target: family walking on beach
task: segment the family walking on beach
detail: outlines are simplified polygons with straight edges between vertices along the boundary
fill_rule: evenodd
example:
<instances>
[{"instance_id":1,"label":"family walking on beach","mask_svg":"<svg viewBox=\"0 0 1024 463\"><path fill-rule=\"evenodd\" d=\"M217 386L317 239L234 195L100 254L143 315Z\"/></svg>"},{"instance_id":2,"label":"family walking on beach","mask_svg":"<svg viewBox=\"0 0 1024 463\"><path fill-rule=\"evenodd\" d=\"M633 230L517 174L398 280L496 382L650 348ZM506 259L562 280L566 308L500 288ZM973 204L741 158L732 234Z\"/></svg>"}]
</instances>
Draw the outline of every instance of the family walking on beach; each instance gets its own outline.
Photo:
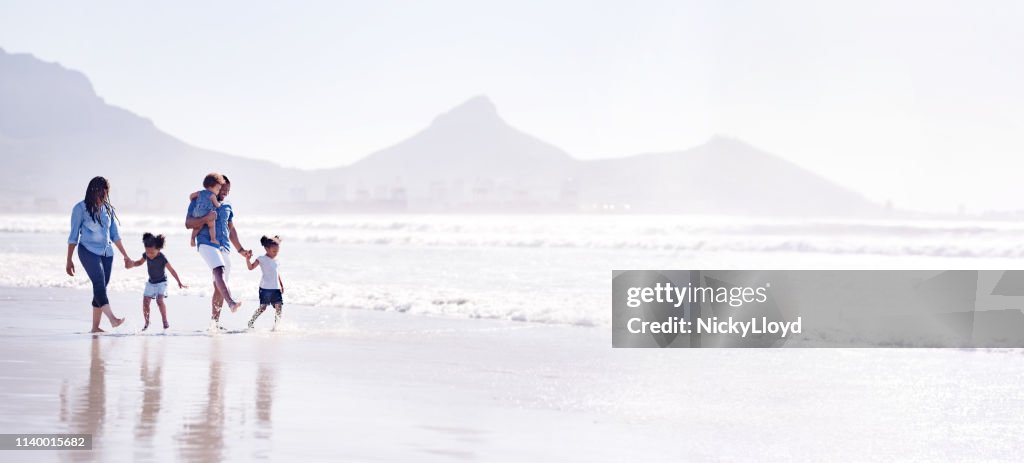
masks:
<instances>
[{"instance_id":1,"label":"family walking on beach","mask_svg":"<svg viewBox=\"0 0 1024 463\"><path fill-rule=\"evenodd\" d=\"M92 333L104 332L99 325L104 314L113 328L120 326L125 321L113 313L107 293L113 267L113 246L120 252L126 269L146 265L149 276L143 294L144 330L148 328L151 301L156 300L165 330L169 327L164 299L167 295L167 271L172 275L180 288L187 288L162 252L165 242L165 235L143 234L144 253L138 261L130 258L122 243L116 211L110 200L110 184L104 177L95 177L88 183L84 200L76 204L72 211L67 253L66 271L69 276L76 274L72 256L77 245L80 262L92 284ZM259 287L259 305L247 325L252 330L258 317L271 305L275 310L275 329L281 317L284 287L278 268L277 256L282 242L279 236L263 236L260 241L266 252L253 261L253 252L241 246L233 221L234 212L230 202L226 201L231 185L230 180L222 174L210 173L203 180L203 190L191 194L184 226L192 230L191 243L211 271L213 284L211 330L223 330L220 324L221 310L225 303L232 312L236 312L242 303L233 297L227 284L231 269L232 244L245 259L249 270L259 267L263 273Z\"/></svg>"}]
</instances>

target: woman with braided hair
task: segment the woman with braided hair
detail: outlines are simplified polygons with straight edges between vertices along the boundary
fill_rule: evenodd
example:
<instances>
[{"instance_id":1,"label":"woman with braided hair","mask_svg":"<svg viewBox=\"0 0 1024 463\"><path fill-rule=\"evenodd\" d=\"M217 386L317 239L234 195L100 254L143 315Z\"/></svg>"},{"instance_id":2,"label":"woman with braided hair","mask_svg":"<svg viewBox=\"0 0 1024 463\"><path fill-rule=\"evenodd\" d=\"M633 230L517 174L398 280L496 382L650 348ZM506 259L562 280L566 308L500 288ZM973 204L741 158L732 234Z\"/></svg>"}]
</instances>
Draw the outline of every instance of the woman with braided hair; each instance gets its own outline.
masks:
<instances>
[{"instance_id":1,"label":"woman with braided hair","mask_svg":"<svg viewBox=\"0 0 1024 463\"><path fill-rule=\"evenodd\" d=\"M102 313L107 316L112 326L116 328L123 323L124 319L116 317L111 310L106 288L109 282L112 270L113 255L112 242L123 256L125 268L131 268L132 262L122 244L118 229L118 221L115 210L109 199L110 184L105 178L98 176L89 181L84 199L73 207L71 218L71 227L68 243L66 269L67 275L74 276L75 270L72 258L76 245L80 245L78 254L81 263L92 283L93 297L92 302L93 312L91 333L104 332L99 326Z\"/></svg>"}]
</instances>

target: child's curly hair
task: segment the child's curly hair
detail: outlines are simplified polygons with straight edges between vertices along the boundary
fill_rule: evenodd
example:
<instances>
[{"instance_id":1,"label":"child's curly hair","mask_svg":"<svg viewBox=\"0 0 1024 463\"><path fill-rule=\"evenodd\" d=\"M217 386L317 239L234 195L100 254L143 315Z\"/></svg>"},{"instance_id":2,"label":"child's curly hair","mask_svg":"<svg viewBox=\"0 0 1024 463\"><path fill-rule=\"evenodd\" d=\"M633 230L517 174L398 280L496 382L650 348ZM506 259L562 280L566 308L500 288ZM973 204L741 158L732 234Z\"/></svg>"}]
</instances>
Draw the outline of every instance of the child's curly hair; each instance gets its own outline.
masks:
<instances>
[{"instance_id":1,"label":"child's curly hair","mask_svg":"<svg viewBox=\"0 0 1024 463\"><path fill-rule=\"evenodd\" d=\"M165 242L165 236L161 234L162 235L154 235L151 233L147 232L143 234L143 243L145 247L150 248L163 249Z\"/></svg>"},{"instance_id":2,"label":"child's curly hair","mask_svg":"<svg viewBox=\"0 0 1024 463\"><path fill-rule=\"evenodd\" d=\"M272 237L269 237L265 235L261 237L260 242L263 247L278 246L282 241L280 237L276 235Z\"/></svg>"},{"instance_id":3,"label":"child's curly hair","mask_svg":"<svg viewBox=\"0 0 1024 463\"><path fill-rule=\"evenodd\" d=\"M204 178L203 183L203 188L208 188L215 185L220 184L222 185L226 183L226 178L221 174L215 172L211 172Z\"/></svg>"}]
</instances>

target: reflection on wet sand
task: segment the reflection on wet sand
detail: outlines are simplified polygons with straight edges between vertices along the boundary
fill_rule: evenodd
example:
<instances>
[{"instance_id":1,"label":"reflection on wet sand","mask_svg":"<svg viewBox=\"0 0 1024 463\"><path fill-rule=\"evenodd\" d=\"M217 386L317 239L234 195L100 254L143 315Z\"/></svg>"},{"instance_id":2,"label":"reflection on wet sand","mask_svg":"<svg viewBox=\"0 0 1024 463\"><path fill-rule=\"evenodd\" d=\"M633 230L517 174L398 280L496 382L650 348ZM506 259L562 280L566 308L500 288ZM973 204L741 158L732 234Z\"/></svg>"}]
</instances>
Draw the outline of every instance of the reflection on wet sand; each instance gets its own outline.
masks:
<instances>
[{"instance_id":1,"label":"reflection on wet sand","mask_svg":"<svg viewBox=\"0 0 1024 463\"><path fill-rule=\"evenodd\" d=\"M106 413L106 386L105 382L106 366L101 354L101 342L98 336L94 336L91 342L91 354L89 376L87 384L83 386L78 398L72 401L67 396L67 388L62 388L61 395L61 421L67 423L69 428L69 433L84 434L93 434L93 451L71 451L61 453L62 458L75 461L103 460L101 453L102 432Z\"/></svg>"},{"instance_id":2,"label":"reflection on wet sand","mask_svg":"<svg viewBox=\"0 0 1024 463\"><path fill-rule=\"evenodd\" d=\"M140 379L143 389L142 402L138 419L135 428L135 438L136 460L140 460L153 457L153 438L155 434L158 418L161 406L163 356L163 344L161 342L154 365L150 363L149 354L149 347L150 341L147 337L143 342L140 369Z\"/></svg>"},{"instance_id":3,"label":"reflection on wet sand","mask_svg":"<svg viewBox=\"0 0 1024 463\"><path fill-rule=\"evenodd\" d=\"M182 431L177 437L179 444L179 452L183 459L190 461L221 461L223 454L225 414L223 375L223 367L220 356L221 343L219 339L211 340L209 371L209 377L206 404L193 418L187 418Z\"/></svg>"},{"instance_id":4,"label":"reflection on wet sand","mask_svg":"<svg viewBox=\"0 0 1024 463\"><path fill-rule=\"evenodd\" d=\"M274 381L273 366L264 363L259 366L256 398L257 416L260 425L268 427L271 423L271 417L274 388Z\"/></svg>"},{"instance_id":5,"label":"reflection on wet sand","mask_svg":"<svg viewBox=\"0 0 1024 463\"><path fill-rule=\"evenodd\" d=\"M254 433L254 437L259 441L267 442L272 438L272 409L275 385L274 382L274 371L273 366L262 362L259 366L257 379L255 403L256 408L257 424ZM253 457L261 459L269 458L267 446L255 447Z\"/></svg>"},{"instance_id":6,"label":"reflection on wet sand","mask_svg":"<svg viewBox=\"0 0 1024 463\"><path fill-rule=\"evenodd\" d=\"M227 347L222 339L210 338L208 346L191 352L201 356L199 362L174 356L166 360L169 339L153 337L120 342L108 336L99 336L91 340L88 379L67 378L61 383L59 419L67 433L93 435L93 451L62 452L58 458L68 461L222 461L226 459L256 460L272 458L273 404L277 390L275 353L242 353L237 350L222 352ZM123 358L111 359L111 353L125 353L125 348L139 350ZM239 438L246 444L230 447Z\"/></svg>"},{"instance_id":7,"label":"reflection on wet sand","mask_svg":"<svg viewBox=\"0 0 1024 463\"><path fill-rule=\"evenodd\" d=\"M256 424L251 432L256 441L240 450L246 460L269 458L272 417L272 408L275 391L275 370L272 362L259 364L256 380L255 397L240 394L252 383L237 383L238 376L232 377L221 358L221 339L212 339L209 354L209 377L204 406L191 412L191 416L186 416L182 431L176 436L179 454L184 461L221 461L229 454L225 445L225 428L237 429L233 432L247 434L247 417L251 417L255 408ZM233 404L242 403L240 407L235 405L227 406L227 400L231 400ZM231 368L237 373L237 365Z\"/></svg>"}]
</instances>

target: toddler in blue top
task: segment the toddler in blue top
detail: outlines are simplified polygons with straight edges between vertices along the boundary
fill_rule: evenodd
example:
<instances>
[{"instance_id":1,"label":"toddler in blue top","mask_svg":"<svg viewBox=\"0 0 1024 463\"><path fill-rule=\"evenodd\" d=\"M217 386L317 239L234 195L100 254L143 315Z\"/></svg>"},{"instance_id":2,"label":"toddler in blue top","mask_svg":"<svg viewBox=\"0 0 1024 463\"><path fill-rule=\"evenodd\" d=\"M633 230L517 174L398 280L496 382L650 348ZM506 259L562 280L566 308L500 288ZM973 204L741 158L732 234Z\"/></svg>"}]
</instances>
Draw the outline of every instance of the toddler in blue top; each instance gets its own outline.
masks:
<instances>
[{"instance_id":1,"label":"toddler in blue top","mask_svg":"<svg viewBox=\"0 0 1024 463\"><path fill-rule=\"evenodd\" d=\"M217 198L222 186L226 182L222 174L216 173L210 173L204 179L203 183L204 189L190 194L190 201L195 201L195 206L192 213L193 217L200 218L205 217L212 212L211 218L207 221L207 225L211 243L216 245L220 244L216 235L216 210L220 207L220 203ZM197 246L196 241L202 227L196 227L192 232L190 244L193 247Z\"/></svg>"}]
</instances>

